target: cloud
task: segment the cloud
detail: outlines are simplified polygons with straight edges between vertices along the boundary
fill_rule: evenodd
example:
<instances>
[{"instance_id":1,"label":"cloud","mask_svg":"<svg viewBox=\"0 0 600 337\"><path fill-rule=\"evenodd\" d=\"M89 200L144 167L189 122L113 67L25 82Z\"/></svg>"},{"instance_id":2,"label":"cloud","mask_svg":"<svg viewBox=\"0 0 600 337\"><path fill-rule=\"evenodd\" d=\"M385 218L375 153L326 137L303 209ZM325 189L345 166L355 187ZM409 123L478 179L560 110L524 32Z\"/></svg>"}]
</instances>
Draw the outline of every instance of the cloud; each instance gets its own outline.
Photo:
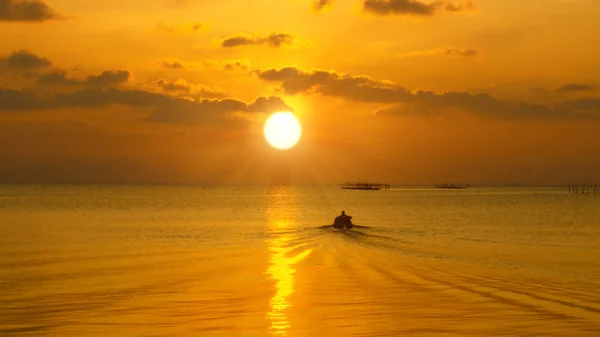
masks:
<instances>
[{"instance_id":1,"label":"cloud","mask_svg":"<svg viewBox=\"0 0 600 337\"><path fill-rule=\"evenodd\" d=\"M160 67L172 70L208 70L206 69L218 70L237 71L239 70L246 71L251 69L251 63L246 59L222 60L205 59L200 61L190 62L174 61L166 60L155 63Z\"/></svg>"},{"instance_id":2,"label":"cloud","mask_svg":"<svg viewBox=\"0 0 600 337\"><path fill-rule=\"evenodd\" d=\"M556 92L563 93L573 92L586 91L590 91L594 90L594 86L593 85L585 84L581 84L569 83L571 84L566 84L556 89Z\"/></svg>"},{"instance_id":3,"label":"cloud","mask_svg":"<svg viewBox=\"0 0 600 337\"><path fill-rule=\"evenodd\" d=\"M159 103L147 119L147 121L161 123L214 125L218 124L236 127L240 127L246 124L246 120L232 115L233 112L244 111L247 107L247 103L234 99L212 100L204 100L198 101L182 99L173 99Z\"/></svg>"},{"instance_id":4,"label":"cloud","mask_svg":"<svg viewBox=\"0 0 600 337\"><path fill-rule=\"evenodd\" d=\"M31 21L38 22L62 18L56 12L42 1L40 0L0 0L0 21Z\"/></svg>"},{"instance_id":5,"label":"cloud","mask_svg":"<svg viewBox=\"0 0 600 337\"><path fill-rule=\"evenodd\" d=\"M169 34L178 33L191 33L198 32L205 28L204 24L197 22L179 26L172 25L161 22L156 24L156 29L161 32Z\"/></svg>"},{"instance_id":6,"label":"cloud","mask_svg":"<svg viewBox=\"0 0 600 337\"><path fill-rule=\"evenodd\" d=\"M293 112L293 109L283 102L281 98L274 96L269 97L261 97L257 98L254 102L247 106L247 112L268 112L268 113L284 111L288 112Z\"/></svg>"},{"instance_id":7,"label":"cloud","mask_svg":"<svg viewBox=\"0 0 600 337\"><path fill-rule=\"evenodd\" d=\"M427 91L417 91L407 103L403 103L379 110L375 113L379 115L439 114L443 111L454 108L463 110L472 114L486 116L494 118L512 119L569 120L600 120L600 100L584 102L580 101L575 101L557 104L553 106L516 101L501 100L486 94L473 94L461 92L445 92L439 94ZM577 111L577 109L589 111Z\"/></svg>"},{"instance_id":8,"label":"cloud","mask_svg":"<svg viewBox=\"0 0 600 337\"><path fill-rule=\"evenodd\" d=\"M401 15L409 15L432 16L438 11L458 12L473 8L473 3L469 0L456 4L447 0L437 0L429 3L417 0L365 0L363 6L364 11L379 15L388 15L392 14Z\"/></svg>"},{"instance_id":9,"label":"cloud","mask_svg":"<svg viewBox=\"0 0 600 337\"><path fill-rule=\"evenodd\" d=\"M553 88L536 87L530 88L528 92L531 98L532 99L538 102L549 104L552 103L560 103L560 101L565 99L565 97L574 96L581 96L586 93L594 91L596 87L594 85L581 83L568 83L561 86ZM588 94L584 96L590 96Z\"/></svg>"},{"instance_id":10,"label":"cloud","mask_svg":"<svg viewBox=\"0 0 600 337\"><path fill-rule=\"evenodd\" d=\"M225 98L227 95L221 90L214 87L203 85L190 83L183 79L178 80L173 82L165 79L160 79L156 81L151 85L160 92L163 92L169 94L174 94L184 96L191 96L205 98Z\"/></svg>"},{"instance_id":11,"label":"cloud","mask_svg":"<svg viewBox=\"0 0 600 337\"><path fill-rule=\"evenodd\" d=\"M462 49L456 48L450 48L445 51L446 56L447 55L455 56L468 57L474 57L479 55L480 53L477 49L469 48Z\"/></svg>"},{"instance_id":12,"label":"cloud","mask_svg":"<svg viewBox=\"0 0 600 337\"><path fill-rule=\"evenodd\" d=\"M119 85L124 83L128 81L130 75L129 71L123 70L112 70L108 71L104 71L99 75L89 75L84 82L84 84L89 86L101 88L106 87L111 87Z\"/></svg>"},{"instance_id":13,"label":"cloud","mask_svg":"<svg viewBox=\"0 0 600 337\"><path fill-rule=\"evenodd\" d=\"M249 103L236 99L205 99L197 100L173 97L164 94L138 90L122 90L114 88L106 89L88 89L66 94L45 95L31 90L25 90L19 91L0 88L0 101L4 102L0 106L0 110L9 111L27 111L65 107L97 107L113 105L121 105L140 108L151 108L151 114L144 119L150 122L213 125L227 127L240 127L250 122L244 118L234 115L235 112L253 113L258 112L272 112L280 110L293 110L277 97L259 97L253 102Z\"/></svg>"},{"instance_id":14,"label":"cloud","mask_svg":"<svg viewBox=\"0 0 600 337\"><path fill-rule=\"evenodd\" d=\"M228 70L250 70L251 66L250 62L246 59L241 59L239 60L226 60L221 62L223 69Z\"/></svg>"},{"instance_id":15,"label":"cloud","mask_svg":"<svg viewBox=\"0 0 600 337\"><path fill-rule=\"evenodd\" d=\"M220 70L231 71L247 71L253 68L249 60L245 59L219 60L206 59L195 63L189 67L204 69Z\"/></svg>"},{"instance_id":16,"label":"cloud","mask_svg":"<svg viewBox=\"0 0 600 337\"><path fill-rule=\"evenodd\" d=\"M559 106L564 109L573 109L587 111L585 110L600 113L600 98L584 98L576 100L568 101L560 103Z\"/></svg>"},{"instance_id":17,"label":"cloud","mask_svg":"<svg viewBox=\"0 0 600 337\"><path fill-rule=\"evenodd\" d=\"M313 5L313 8L318 11L321 10L326 7L331 5L333 1L331 0L316 0Z\"/></svg>"},{"instance_id":18,"label":"cloud","mask_svg":"<svg viewBox=\"0 0 600 337\"><path fill-rule=\"evenodd\" d=\"M232 127L242 127L250 122L246 119L238 117L232 115L233 112L264 112L268 113L272 112L279 111L282 106L284 110L292 111L279 97L272 97L268 98L260 97L250 104L236 99L208 100L194 101L181 99L157 106L148 119L153 122L170 123L201 124L205 125L210 124L226 124Z\"/></svg>"},{"instance_id":19,"label":"cloud","mask_svg":"<svg viewBox=\"0 0 600 337\"><path fill-rule=\"evenodd\" d=\"M45 68L49 67L53 64L51 61L45 58L38 56L27 50L20 50L11 53L8 57L4 58L0 58L0 65L10 69L19 70L31 70Z\"/></svg>"},{"instance_id":20,"label":"cloud","mask_svg":"<svg viewBox=\"0 0 600 337\"><path fill-rule=\"evenodd\" d=\"M25 71L21 73L21 76L25 78L32 79L36 79L39 75L40 74L36 71Z\"/></svg>"},{"instance_id":21,"label":"cloud","mask_svg":"<svg viewBox=\"0 0 600 337\"><path fill-rule=\"evenodd\" d=\"M281 89L286 93L291 95L303 93L308 94L312 93L343 98L350 101L358 101L391 105L378 111L378 114L385 115L395 114L404 115L408 113L430 114L453 108L463 110L475 114L501 118L535 118L558 119L600 119L600 100L584 100L550 106L519 101L510 101L498 99L486 94L474 94L450 91L441 93L423 90L410 91L392 82L374 80L366 76L355 76L338 73L332 70L312 70L308 71L293 67L261 70L255 71L259 78L265 81L281 82ZM573 111L574 108L592 110L592 113L581 114Z\"/></svg>"},{"instance_id":22,"label":"cloud","mask_svg":"<svg viewBox=\"0 0 600 337\"><path fill-rule=\"evenodd\" d=\"M411 94L405 89L387 82L373 80L366 76L354 76L343 74L339 74L334 71L318 70L307 71L293 67L284 67L286 68L261 70L256 72L260 78L266 81L273 81L282 82L282 89L287 93L292 95L307 92L314 92L329 96L338 96L353 100L369 102L397 102L399 98L407 96Z\"/></svg>"},{"instance_id":23,"label":"cloud","mask_svg":"<svg viewBox=\"0 0 600 337\"><path fill-rule=\"evenodd\" d=\"M38 85L48 85L69 86L74 86L81 85L82 81L75 79L67 78L66 71L62 70L56 70L51 72L43 74L38 77L36 81Z\"/></svg>"},{"instance_id":24,"label":"cloud","mask_svg":"<svg viewBox=\"0 0 600 337\"><path fill-rule=\"evenodd\" d=\"M478 50L473 48L462 48L451 47L447 48L440 48L424 50L418 50L403 54L398 54L395 56L404 58L409 57L439 56L447 56L470 57L475 57L480 55L482 53Z\"/></svg>"},{"instance_id":25,"label":"cloud","mask_svg":"<svg viewBox=\"0 0 600 337\"><path fill-rule=\"evenodd\" d=\"M467 111L474 114L484 115L492 117L507 118L517 118L528 119L532 118L563 119L569 119L567 111L560 109L555 109L546 105L534 104L518 101L511 101L499 100L487 94L473 94L462 92L451 92L436 93L429 91L415 91L406 101L416 106L418 111L430 111L430 113L435 113L450 108L455 108ZM600 114L596 117L600 118Z\"/></svg>"},{"instance_id":26,"label":"cloud","mask_svg":"<svg viewBox=\"0 0 600 337\"><path fill-rule=\"evenodd\" d=\"M245 45L261 45L265 44L274 47L279 47L284 44L291 44L295 38L291 34L285 33L271 33L263 37L254 35L239 34L235 36L224 39L221 43L222 47L228 48Z\"/></svg>"},{"instance_id":27,"label":"cloud","mask_svg":"<svg viewBox=\"0 0 600 337\"><path fill-rule=\"evenodd\" d=\"M397 14L431 15L432 15L438 6L434 4L428 4L413 0L364 0L364 9L365 11L380 15Z\"/></svg>"},{"instance_id":28,"label":"cloud","mask_svg":"<svg viewBox=\"0 0 600 337\"><path fill-rule=\"evenodd\" d=\"M18 91L10 89L6 89L0 88L0 105L0 110L9 111L29 111L49 108L53 108L57 106L56 102L48 101L41 98L32 90L26 90Z\"/></svg>"},{"instance_id":29,"label":"cloud","mask_svg":"<svg viewBox=\"0 0 600 337\"><path fill-rule=\"evenodd\" d=\"M191 91L191 85L184 81L185 82L173 82L166 80L162 79L154 82L155 86L161 88L165 91L167 92L171 92L173 91L178 92L180 91L188 93Z\"/></svg>"},{"instance_id":30,"label":"cloud","mask_svg":"<svg viewBox=\"0 0 600 337\"><path fill-rule=\"evenodd\" d=\"M70 78L68 78L65 71L61 70L51 72L40 75L37 79L37 84L42 85L74 86L79 86L100 88L113 87L118 86L127 82L130 76L129 72L125 70L114 70L104 71L98 75L88 75L85 79L81 80Z\"/></svg>"},{"instance_id":31,"label":"cloud","mask_svg":"<svg viewBox=\"0 0 600 337\"><path fill-rule=\"evenodd\" d=\"M444 10L450 12L458 12L462 11L471 10L475 8L474 3L470 0L464 0L459 3L455 3L448 1L447 0L444 4Z\"/></svg>"},{"instance_id":32,"label":"cloud","mask_svg":"<svg viewBox=\"0 0 600 337\"><path fill-rule=\"evenodd\" d=\"M401 53L394 55L402 58L432 56L443 55L447 54L446 53L446 50L438 48L438 49L419 50L413 51L406 53Z\"/></svg>"},{"instance_id":33,"label":"cloud","mask_svg":"<svg viewBox=\"0 0 600 337\"><path fill-rule=\"evenodd\" d=\"M386 108L378 109L375 113L380 116L412 116L417 115L428 116L433 115L437 112L429 107L417 104L411 103L401 103Z\"/></svg>"},{"instance_id":34,"label":"cloud","mask_svg":"<svg viewBox=\"0 0 600 337\"><path fill-rule=\"evenodd\" d=\"M170 62L168 61L164 61L160 63L163 68L174 70L181 69L185 69L184 65L182 63L175 61Z\"/></svg>"}]
</instances>

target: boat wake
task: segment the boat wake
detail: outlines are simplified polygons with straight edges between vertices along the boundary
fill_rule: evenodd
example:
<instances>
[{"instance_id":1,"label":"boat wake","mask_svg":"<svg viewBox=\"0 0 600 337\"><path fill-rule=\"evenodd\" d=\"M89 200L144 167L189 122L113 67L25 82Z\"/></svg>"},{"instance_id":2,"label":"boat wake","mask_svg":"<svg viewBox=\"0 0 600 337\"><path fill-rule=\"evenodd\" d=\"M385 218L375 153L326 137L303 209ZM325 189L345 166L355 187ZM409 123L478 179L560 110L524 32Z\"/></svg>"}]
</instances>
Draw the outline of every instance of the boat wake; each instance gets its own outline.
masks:
<instances>
[{"instance_id":1,"label":"boat wake","mask_svg":"<svg viewBox=\"0 0 600 337\"><path fill-rule=\"evenodd\" d=\"M343 231L346 230L351 230L355 228L360 229L372 229L372 227L368 226L357 225L353 225L353 228L351 229L344 229L346 228L340 229L334 228L333 225L324 225L317 228L324 229L335 229Z\"/></svg>"}]
</instances>

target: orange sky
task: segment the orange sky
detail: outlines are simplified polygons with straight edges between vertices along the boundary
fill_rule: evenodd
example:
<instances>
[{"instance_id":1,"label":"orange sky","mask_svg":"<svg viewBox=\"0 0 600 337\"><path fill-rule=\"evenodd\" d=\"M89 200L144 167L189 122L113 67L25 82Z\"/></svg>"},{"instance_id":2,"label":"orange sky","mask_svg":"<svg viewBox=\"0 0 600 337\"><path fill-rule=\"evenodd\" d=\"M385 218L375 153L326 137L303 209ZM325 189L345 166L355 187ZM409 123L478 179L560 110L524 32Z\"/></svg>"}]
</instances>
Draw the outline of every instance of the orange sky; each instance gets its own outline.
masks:
<instances>
[{"instance_id":1,"label":"orange sky","mask_svg":"<svg viewBox=\"0 0 600 337\"><path fill-rule=\"evenodd\" d=\"M546 0L541 4L522 0L358 0L354 1L268 0L160 0L156 1L0 0L0 182L210 183L334 183L361 178L398 184L427 184L447 182L479 184L559 184L600 182L600 44L600 2L596 0ZM303 125L303 137L296 147L286 152L274 150L263 140L262 125L270 112L292 109Z\"/></svg>"}]
</instances>

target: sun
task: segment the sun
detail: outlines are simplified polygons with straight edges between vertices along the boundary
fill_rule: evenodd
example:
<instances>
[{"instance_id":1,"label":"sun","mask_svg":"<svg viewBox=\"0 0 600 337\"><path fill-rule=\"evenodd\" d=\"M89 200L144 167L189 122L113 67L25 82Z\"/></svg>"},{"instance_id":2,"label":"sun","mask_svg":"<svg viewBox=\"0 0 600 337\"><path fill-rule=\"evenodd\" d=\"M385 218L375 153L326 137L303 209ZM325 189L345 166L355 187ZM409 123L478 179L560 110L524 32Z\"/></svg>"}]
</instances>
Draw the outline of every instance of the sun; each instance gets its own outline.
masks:
<instances>
[{"instance_id":1,"label":"sun","mask_svg":"<svg viewBox=\"0 0 600 337\"><path fill-rule=\"evenodd\" d=\"M291 112L278 112L269 117L264 126L264 134L268 143L275 148L283 150L291 148L297 143L301 136L301 125Z\"/></svg>"}]
</instances>

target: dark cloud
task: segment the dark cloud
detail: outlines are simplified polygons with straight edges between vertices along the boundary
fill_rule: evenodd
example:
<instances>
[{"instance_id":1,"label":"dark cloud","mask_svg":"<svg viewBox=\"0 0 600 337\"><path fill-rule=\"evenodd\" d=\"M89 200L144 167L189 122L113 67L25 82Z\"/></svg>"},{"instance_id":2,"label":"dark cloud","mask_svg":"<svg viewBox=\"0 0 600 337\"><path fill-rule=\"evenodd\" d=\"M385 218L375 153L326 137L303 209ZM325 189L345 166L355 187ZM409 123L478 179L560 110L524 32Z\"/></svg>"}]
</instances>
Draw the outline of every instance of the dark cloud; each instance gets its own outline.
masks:
<instances>
[{"instance_id":1,"label":"dark cloud","mask_svg":"<svg viewBox=\"0 0 600 337\"><path fill-rule=\"evenodd\" d=\"M29 90L18 91L9 89L0 88L0 110L11 111L29 111L57 107L58 105L56 102L45 100L37 95L35 91Z\"/></svg>"},{"instance_id":2,"label":"dark cloud","mask_svg":"<svg viewBox=\"0 0 600 337\"><path fill-rule=\"evenodd\" d=\"M67 78L66 72L62 70L56 70L51 72L40 75L37 79L37 84L42 85L47 85L68 86L76 86L81 84L81 81L74 79Z\"/></svg>"},{"instance_id":3,"label":"dark cloud","mask_svg":"<svg viewBox=\"0 0 600 337\"><path fill-rule=\"evenodd\" d=\"M466 0L462 2L457 4L456 3L448 2L445 3L444 10L448 11L449 12L458 12L472 9L475 7L472 1L470 0Z\"/></svg>"},{"instance_id":4,"label":"dark cloud","mask_svg":"<svg viewBox=\"0 0 600 337\"><path fill-rule=\"evenodd\" d=\"M279 69L270 69L256 72L261 79L268 81L275 81L282 82L282 89L289 94L295 94L312 91L329 96L338 96L353 100L371 102L395 102L411 94L403 88L386 82L376 81L364 76L354 76L337 73L333 71L316 70L310 71L306 71L292 67L287 67Z\"/></svg>"},{"instance_id":5,"label":"dark cloud","mask_svg":"<svg viewBox=\"0 0 600 337\"><path fill-rule=\"evenodd\" d=\"M571 92L586 91L590 91L594 90L594 86L593 85L585 84L580 84L570 83L572 84L567 84L562 86L555 90L558 91L556 92L563 93Z\"/></svg>"},{"instance_id":6,"label":"dark cloud","mask_svg":"<svg viewBox=\"0 0 600 337\"><path fill-rule=\"evenodd\" d=\"M7 58L0 58L0 64L10 69L21 70L26 70L39 69L48 67L52 65L51 61L45 58L38 56L27 50L21 50L11 53Z\"/></svg>"},{"instance_id":7,"label":"dark cloud","mask_svg":"<svg viewBox=\"0 0 600 337\"><path fill-rule=\"evenodd\" d=\"M222 63L222 65L223 69L228 70L249 70L251 67L250 63L246 60L227 60Z\"/></svg>"},{"instance_id":8,"label":"dark cloud","mask_svg":"<svg viewBox=\"0 0 600 337\"><path fill-rule=\"evenodd\" d=\"M492 117L509 118L534 118L565 119L569 118L568 111L553 108L545 105L528 103L519 101L508 101L497 99L487 94L473 94L461 92L445 92L440 94L428 91L419 91L414 93L409 101L422 107L433 111L437 111L448 108L456 108L470 112L474 114L487 115Z\"/></svg>"},{"instance_id":9,"label":"dark cloud","mask_svg":"<svg viewBox=\"0 0 600 337\"><path fill-rule=\"evenodd\" d=\"M140 90L123 91L118 89L111 88L109 89L91 89L83 90L68 94L58 94L53 97L53 100L63 106L82 107L91 107L111 105L122 105L134 107L146 107L155 106L172 99L171 97Z\"/></svg>"},{"instance_id":10,"label":"dark cloud","mask_svg":"<svg viewBox=\"0 0 600 337\"><path fill-rule=\"evenodd\" d=\"M182 63L175 61L172 62L168 61L165 61L161 62L161 64L164 68L174 70L181 69L185 69L185 68Z\"/></svg>"},{"instance_id":11,"label":"dark cloud","mask_svg":"<svg viewBox=\"0 0 600 337\"><path fill-rule=\"evenodd\" d=\"M257 44L256 41L260 40L259 39L259 38L252 36L240 35L236 35L238 36L231 37L223 40L221 44L222 47L232 47L240 45Z\"/></svg>"},{"instance_id":12,"label":"dark cloud","mask_svg":"<svg viewBox=\"0 0 600 337\"><path fill-rule=\"evenodd\" d=\"M293 67L278 68L280 69L273 68L265 70L258 70L257 73L260 78L264 80L271 81L285 81L300 77L312 77L319 71L307 72L303 70Z\"/></svg>"},{"instance_id":13,"label":"dark cloud","mask_svg":"<svg viewBox=\"0 0 600 337\"><path fill-rule=\"evenodd\" d=\"M600 100L583 100L564 103L553 107L539 104L535 104L519 101L508 101L495 98L487 94L473 94L462 92L451 92L437 93L423 90L411 91L392 83L383 81L377 81L365 76L353 76L345 74L339 74L333 71L316 70L308 71L292 67L287 67L279 69L269 69L256 72L260 78L266 81L281 82L281 87L286 94L315 93L327 96L341 97L350 100L377 103L392 104L392 106L379 111L380 114L429 114L452 108L459 109L477 114L503 118L535 118L558 119L600 119ZM580 109L593 110L591 114L573 113L575 108Z\"/></svg>"},{"instance_id":14,"label":"dark cloud","mask_svg":"<svg viewBox=\"0 0 600 337\"><path fill-rule=\"evenodd\" d=\"M460 109L474 114L487 116L495 118L514 119L575 120L600 120L600 99L595 102L577 102L563 103L552 106L516 101L501 100L486 94L473 94L461 92L447 92L439 94L426 91L419 91L414 93L412 98L405 103L398 104L388 108L379 110L377 114L383 115L438 114L450 108ZM587 108L592 111L582 112L576 111L576 106L582 109Z\"/></svg>"},{"instance_id":15,"label":"dark cloud","mask_svg":"<svg viewBox=\"0 0 600 337\"><path fill-rule=\"evenodd\" d=\"M213 124L217 124L221 125L226 124L231 127L241 127L250 123L246 119L232 115L233 112L267 112L267 113L284 110L287 111L293 111L279 97L260 97L250 104L236 99L208 100L195 101L179 99L172 101L167 104L159 104L147 120L154 122L169 123L202 124L205 125Z\"/></svg>"},{"instance_id":16,"label":"dark cloud","mask_svg":"<svg viewBox=\"0 0 600 337\"><path fill-rule=\"evenodd\" d=\"M433 15L438 11L443 10L451 12L456 12L470 9L474 6L470 0L459 4L456 4L446 0L437 0L429 3L417 0L365 0L363 7L364 11L379 15L388 15L392 14L407 15L414 15L429 16Z\"/></svg>"},{"instance_id":17,"label":"dark cloud","mask_svg":"<svg viewBox=\"0 0 600 337\"><path fill-rule=\"evenodd\" d=\"M294 38L291 34L285 33L271 33L266 36L262 37L254 35L250 35L240 34L226 39L222 41L221 46L224 47L233 47L245 45L260 45L264 44L269 45L273 47L279 47L284 44L289 44L293 42Z\"/></svg>"},{"instance_id":18,"label":"dark cloud","mask_svg":"<svg viewBox=\"0 0 600 337\"><path fill-rule=\"evenodd\" d=\"M443 55L447 56L466 57L477 57L482 53L478 50L473 48L462 48L450 47L448 48L441 48L421 50L417 50L410 52L397 54L398 57L427 57Z\"/></svg>"},{"instance_id":19,"label":"dark cloud","mask_svg":"<svg viewBox=\"0 0 600 337\"><path fill-rule=\"evenodd\" d=\"M567 101L559 104L559 108L560 107L564 109L569 109L584 110L600 113L600 98L583 98L577 100Z\"/></svg>"},{"instance_id":20,"label":"dark cloud","mask_svg":"<svg viewBox=\"0 0 600 337\"><path fill-rule=\"evenodd\" d=\"M99 88L110 87L116 86L124 83L128 81L130 75L129 71L121 70L112 70L108 71L104 71L99 75L89 75L84 82L85 85Z\"/></svg>"},{"instance_id":21,"label":"dark cloud","mask_svg":"<svg viewBox=\"0 0 600 337\"><path fill-rule=\"evenodd\" d=\"M316 0L313 5L313 8L318 11L326 7L331 5L333 1L331 0Z\"/></svg>"},{"instance_id":22,"label":"dark cloud","mask_svg":"<svg viewBox=\"0 0 600 337\"><path fill-rule=\"evenodd\" d=\"M178 92L176 91L190 92L191 90L191 85L187 83L180 83L168 81L169 80L160 79L155 82L155 85L160 88L166 91L173 91Z\"/></svg>"},{"instance_id":23,"label":"dark cloud","mask_svg":"<svg viewBox=\"0 0 600 337\"><path fill-rule=\"evenodd\" d=\"M247 112L265 112L270 113L275 112L286 111L293 112L293 109L286 104L280 97L273 96L269 97L261 97L257 98L254 102L248 105Z\"/></svg>"},{"instance_id":24,"label":"dark cloud","mask_svg":"<svg viewBox=\"0 0 600 337\"><path fill-rule=\"evenodd\" d=\"M201 69L203 70L207 69L232 70L248 70L252 67L250 63L247 59L221 60L205 59L200 61L194 62L185 63L178 61L157 61L157 65L166 69L175 70L182 70L186 69L191 70Z\"/></svg>"},{"instance_id":25,"label":"dark cloud","mask_svg":"<svg viewBox=\"0 0 600 337\"><path fill-rule=\"evenodd\" d=\"M462 49L454 48L450 48L445 51L445 54L448 55L458 56L467 57L473 57L478 56L480 52L476 49L470 48Z\"/></svg>"},{"instance_id":26,"label":"dark cloud","mask_svg":"<svg viewBox=\"0 0 600 337\"><path fill-rule=\"evenodd\" d=\"M97 107L113 105L121 105L140 108L152 108L151 112L146 121L165 123L178 123L212 125L217 125L231 127L239 127L249 122L245 118L233 116L235 112L270 112L282 110L293 111L279 97L259 97L253 102L249 103L236 99L208 99L196 100L173 97L159 93L155 93L139 90L131 90L127 91L112 88L108 89L93 89L83 90L68 94L57 94L50 96L41 95L33 91L21 91L0 89L0 111L26 111L64 107Z\"/></svg>"},{"instance_id":27,"label":"dark cloud","mask_svg":"<svg viewBox=\"0 0 600 337\"><path fill-rule=\"evenodd\" d=\"M241 117L234 117L231 113L238 112L264 112L268 113L282 110L293 111L278 97L260 97L250 104L236 99L204 100L197 101L182 99L173 99L169 101L159 103L148 119L149 121L167 123L206 124L228 124L231 126L243 126L249 122Z\"/></svg>"},{"instance_id":28,"label":"dark cloud","mask_svg":"<svg viewBox=\"0 0 600 337\"><path fill-rule=\"evenodd\" d=\"M213 88L209 87L205 88L201 86L196 86L194 90L191 92L193 92L195 96L202 98L213 98L222 99L227 97L227 94L222 91L215 88Z\"/></svg>"},{"instance_id":29,"label":"dark cloud","mask_svg":"<svg viewBox=\"0 0 600 337\"><path fill-rule=\"evenodd\" d=\"M192 96L204 98L224 98L227 96L223 91L213 87L201 85L193 84L181 79L175 82L164 79L159 79L153 83L154 87L166 93L178 94L182 94L186 96Z\"/></svg>"},{"instance_id":30,"label":"dark cloud","mask_svg":"<svg viewBox=\"0 0 600 337\"><path fill-rule=\"evenodd\" d=\"M0 21L37 21L37 22L61 18L56 12L42 1L40 0L0 0Z\"/></svg>"},{"instance_id":31,"label":"dark cloud","mask_svg":"<svg viewBox=\"0 0 600 337\"><path fill-rule=\"evenodd\" d=\"M35 71L26 71L21 73L21 76L25 77L23 78L33 79L37 78L39 75L39 73Z\"/></svg>"},{"instance_id":32,"label":"dark cloud","mask_svg":"<svg viewBox=\"0 0 600 337\"><path fill-rule=\"evenodd\" d=\"M417 104L411 103L403 103L401 104L397 104L390 107L377 110L376 113L378 115L392 115L399 116L422 115L432 115L436 112L428 107Z\"/></svg>"},{"instance_id":33,"label":"dark cloud","mask_svg":"<svg viewBox=\"0 0 600 337\"><path fill-rule=\"evenodd\" d=\"M438 6L434 4L429 4L412 0L364 0L364 9L365 11L380 15L397 14L431 15L433 15Z\"/></svg>"},{"instance_id":34,"label":"dark cloud","mask_svg":"<svg viewBox=\"0 0 600 337\"><path fill-rule=\"evenodd\" d=\"M105 71L98 75L90 75L86 78L82 80L68 78L66 72L62 70L58 70L40 75L37 80L37 83L41 85L75 86L93 87L100 88L113 87L118 86L128 81L130 74L128 71L122 70L115 70Z\"/></svg>"},{"instance_id":35,"label":"dark cloud","mask_svg":"<svg viewBox=\"0 0 600 337\"><path fill-rule=\"evenodd\" d=\"M157 105L147 120L152 122L165 123L204 124L202 125L224 124L235 127L242 126L248 122L240 117L234 117L232 113L238 111L244 111L247 107L246 103L235 99L213 100L205 100L197 101L182 99L172 99L164 101Z\"/></svg>"}]
</instances>

